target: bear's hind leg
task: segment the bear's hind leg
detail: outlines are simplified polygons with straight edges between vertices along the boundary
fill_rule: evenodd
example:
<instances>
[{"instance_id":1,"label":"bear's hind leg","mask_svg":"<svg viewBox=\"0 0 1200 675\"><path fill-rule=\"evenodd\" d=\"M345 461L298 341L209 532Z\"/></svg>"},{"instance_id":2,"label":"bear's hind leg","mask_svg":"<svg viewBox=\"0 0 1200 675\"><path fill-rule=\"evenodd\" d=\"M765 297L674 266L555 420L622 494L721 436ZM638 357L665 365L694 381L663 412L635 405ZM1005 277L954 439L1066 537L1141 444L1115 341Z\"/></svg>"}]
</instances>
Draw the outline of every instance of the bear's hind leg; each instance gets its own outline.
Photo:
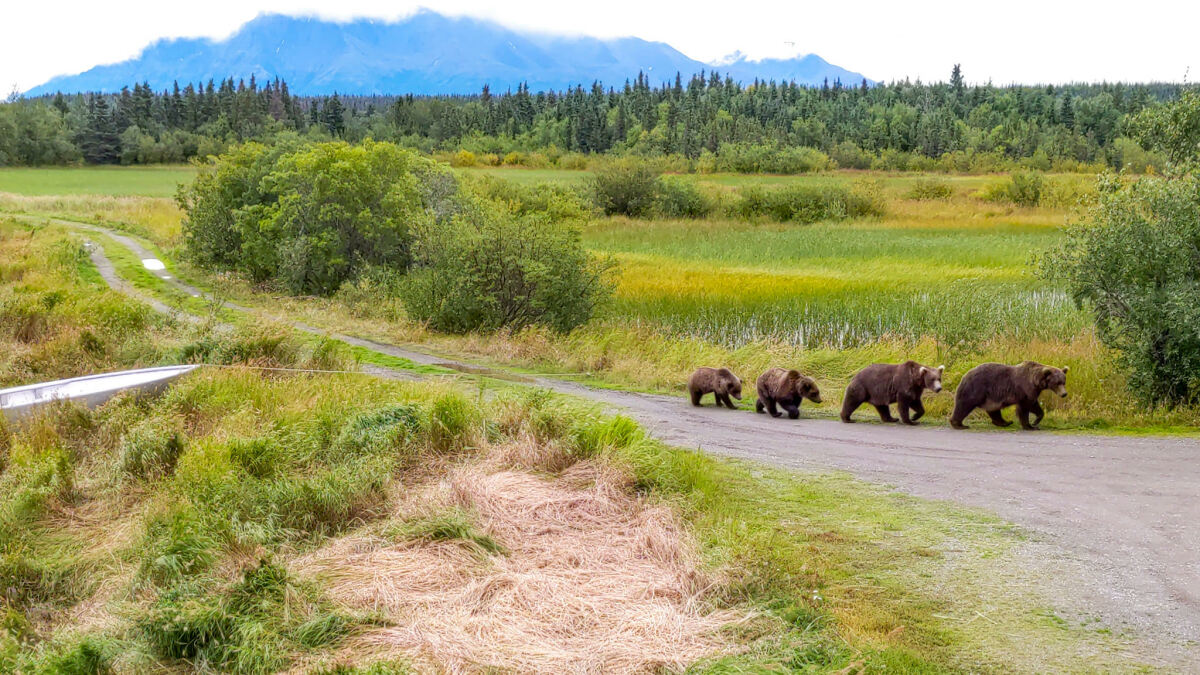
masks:
<instances>
[{"instance_id":1,"label":"bear's hind leg","mask_svg":"<svg viewBox=\"0 0 1200 675\"><path fill-rule=\"evenodd\" d=\"M705 392L699 390L689 389L691 400L693 406L701 406L701 400Z\"/></svg>"},{"instance_id":2,"label":"bear's hind leg","mask_svg":"<svg viewBox=\"0 0 1200 675\"><path fill-rule=\"evenodd\" d=\"M764 405L763 400L760 398L756 400L755 409L756 413L760 413L760 414L764 412Z\"/></svg>"},{"instance_id":3,"label":"bear's hind leg","mask_svg":"<svg viewBox=\"0 0 1200 675\"><path fill-rule=\"evenodd\" d=\"M951 426L956 429L964 429L969 428L963 422L970 413L974 410L976 406L968 404L960 399L956 399L955 406L950 419Z\"/></svg>"}]
</instances>

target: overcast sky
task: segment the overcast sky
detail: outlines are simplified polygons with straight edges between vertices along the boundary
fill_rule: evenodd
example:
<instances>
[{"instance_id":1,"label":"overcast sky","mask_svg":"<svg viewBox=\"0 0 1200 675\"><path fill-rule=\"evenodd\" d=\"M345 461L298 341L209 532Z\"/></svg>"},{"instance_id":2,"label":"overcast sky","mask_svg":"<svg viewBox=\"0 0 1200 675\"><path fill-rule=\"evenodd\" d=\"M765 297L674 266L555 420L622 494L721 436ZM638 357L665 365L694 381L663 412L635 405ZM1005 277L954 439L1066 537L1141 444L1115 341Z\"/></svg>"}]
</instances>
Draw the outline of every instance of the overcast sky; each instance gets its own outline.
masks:
<instances>
[{"instance_id":1,"label":"overcast sky","mask_svg":"<svg viewBox=\"0 0 1200 675\"><path fill-rule=\"evenodd\" d=\"M961 1L881 1L767 2L762 0L663 2L648 0L605 0L598 2L555 0L488 2L480 0L407 1L339 0L335 2L272 0L206 0L198 3L157 0L58 2L51 0L7 0L0 7L0 88L25 90L59 74L73 74L97 65L129 59L155 39L165 37L225 37L262 12L315 15L331 19L363 17L400 18L423 6L446 14L485 17L515 28L610 37L629 35L666 42L693 58L710 62L738 49L754 58L815 53L835 64L884 81L905 78L945 80L953 63L961 63L968 82L1041 83L1076 81L1200 80L1200 0L1126 2L1041 0Z\"/></svg>"}]
</instances>

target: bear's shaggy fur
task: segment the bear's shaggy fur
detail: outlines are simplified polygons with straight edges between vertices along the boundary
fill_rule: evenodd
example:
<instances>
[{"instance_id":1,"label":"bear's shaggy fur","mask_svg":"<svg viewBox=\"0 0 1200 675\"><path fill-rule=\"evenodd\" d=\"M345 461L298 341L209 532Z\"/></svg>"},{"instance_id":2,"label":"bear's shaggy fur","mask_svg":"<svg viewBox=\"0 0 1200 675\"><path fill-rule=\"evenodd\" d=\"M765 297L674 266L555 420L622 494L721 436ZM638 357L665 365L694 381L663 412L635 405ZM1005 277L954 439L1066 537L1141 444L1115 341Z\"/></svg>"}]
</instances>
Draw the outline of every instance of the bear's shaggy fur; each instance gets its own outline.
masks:
<instances>
[{"instance_id":1,"label":"bear's shaggy fur","mask_svg":"<svg viewBox=\"0 0 1200 675\"><path fill-rule=\"evenodd\" d=\"M717 405L724 405L731 409L736 409L736 405L731 401L730 397L741 400L742 386L741 380L727 368L700 367L691 375L687 385L693 406L701 406L701 399L705 394L712 393Z\"/></svg>"},{"instance_id":2,"label":"bear's shaggy fur","mask_svg":"<svg viewBox=\"0 0 1200 675\"><path fill-rule=\"evenodd\" d=\"M915 425L925 412L921 398L926 387L936 393L941 391L944 366L932 368L910 360L901 364L873 364L858 372L847 387L841 413L842 422L853 423L852 415L865 401L876 408L883 422L892 423L898 421L891 416L889 405L896 402L900 419L904 424Z\"/></svg>"},{"instance_id":3,"label":"bear's shaggy fur","mask_svg":"<svg viewBox=\"0 0 1200 675\"><path fill-rule=\"evenodd\" d=\"M778 407L787 412L789 419L798 419L800 403L806 398L815 403L822 403L818 386L812 378L802 375L798 370L787 370L780 368L772 368L759 376L756 385L757 393L756 412L761 413L766 410L774 417L781 417Z\"/></svg>"},{"instance_id":4,"label":"bear's shaggy fur","mask_svg":"<svg viewBox=\"0 0 1200 675\"><path fill-rule=\"evenodd\" d=\"M977 407L987 412L996 426L1004 427L1012 425L1002 417L1001 410L1006 407L1016 405L1018 418L1023 429L1035 429L1045 415L1037 399L1042 391L1051 390L1063 397L1068 396L1065 384L1068 368L1059 369L1031 361L1027 361L1015 366L993 363L980 364L965 374L956 391L954 410L951 417L951 425L959 429L966 428L962 421ZM1036 417L1031 423L1029 419L1030 412Z\"/></svg>"}]
</instances>

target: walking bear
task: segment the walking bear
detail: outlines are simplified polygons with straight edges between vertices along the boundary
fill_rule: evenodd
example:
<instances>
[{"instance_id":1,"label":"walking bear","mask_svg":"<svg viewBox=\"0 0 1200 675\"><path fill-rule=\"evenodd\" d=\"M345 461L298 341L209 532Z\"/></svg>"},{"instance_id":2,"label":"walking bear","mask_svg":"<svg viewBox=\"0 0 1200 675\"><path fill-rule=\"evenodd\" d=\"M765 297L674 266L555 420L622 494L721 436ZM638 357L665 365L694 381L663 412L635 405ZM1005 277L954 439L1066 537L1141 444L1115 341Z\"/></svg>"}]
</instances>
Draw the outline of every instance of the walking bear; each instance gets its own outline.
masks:
<instances>
[{"instance_id":1,"label":"walking bear","mask_svg":"<svg viewBox=\"0 0 1200 675\"><path fill-rule=\"evenodd\" d=\"M1031 361L1026 361L1016 366L993 363L981 364L965 374L956 391L954 410L950 419L952 427L960 429L966 428L962 421L977 407L986 411L995 425L1001 427L1011 426L1011 422L1004 419L1001 413L1002 408L1017 405L1017 416L1023 429L1034 430L1044 417L1044 412L1038 401L1039 395L1046 390L1052 390L1063 398L1068 395L1065 384L1068 367L1060 369ZM1035 415L1035 419L1030 423L1029 414Z\"/></svg>"},{"instance_id":2,"label":"walking bear","mask_svg":"<svg viewBox=\"0 0 1200 675\"><path fill-rule=\"evenodd\" d=\"M717 406L724 405L731 409L736 409L736 405L730 400L730 396L741 401L742 381L727 368L699 367L690 377L687 385L693 406L700 406L702 396L712 392Z\"/></svg>"},{"instance_id":3,"label":"walking bear","mask_svg":"<svg viewBox=\"0 0 1200 675\"><path fill-rule=\"evenodd\" d=\"M800 403L806 398L814 403L822 403L818 386L812 378L802 375L798 370L785 370L781 368L772 368L760 375L757 380L757 393L756 412L761 413L766 409L772 417L781 417L780 408L787 412L789 419L798 419Z\"/></svg>"},{"instance_id":4,"label":"walking bear","mask_svg":"<svg viewBox=\"0 0 1200 675\"><path fill-rule=\"evenodd\" d=\"M932 368L910 360L901 364L873 364L859 371L852 379L846 390L841 415L842 422L853 423L851 416L865 401L876 408L883 423L893 423L898 421L891 416L889 405L896 402L900 420L905 424L914 425L926 412L920 399L926 387L936 393L941 391L944 366Z\"/></svg>"}]
</instances>

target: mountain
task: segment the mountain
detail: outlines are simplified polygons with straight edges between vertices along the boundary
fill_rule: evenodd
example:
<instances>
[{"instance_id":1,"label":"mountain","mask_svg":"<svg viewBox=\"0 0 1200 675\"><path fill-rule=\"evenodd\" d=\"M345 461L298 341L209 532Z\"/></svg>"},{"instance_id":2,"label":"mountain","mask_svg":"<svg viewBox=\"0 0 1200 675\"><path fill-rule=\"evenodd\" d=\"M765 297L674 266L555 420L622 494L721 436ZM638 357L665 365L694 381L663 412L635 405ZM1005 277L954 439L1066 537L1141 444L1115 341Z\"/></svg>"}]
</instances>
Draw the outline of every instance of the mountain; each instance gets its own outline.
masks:
<instances>
[{"instance_id":1,"label":"mountain","mask_svg":"<svg viewBox=\"0 0 1200 675\"><path fill-rule=\"evenodd\" d=\"M26 96L87 91L115 92L136 82L148 82L156 91L168 88L175 82L205 82L229 77L264 80L279 76L295 94L477 94L486 83L496 92L527 82L532 90L559 89L598 80L614 88L644 71L654 84L715 68L745 82L758 79L793 80L803 84L821 84L826 78L858 85L864 76L830 64L814 54L789 60L749 61L739 54L716 66L691 59L669 45L635 38L604 39L519 32L489 21L467 18L449 18L425 9L401 21L359 20L343 23L280 15L262 15L246 24L226 40L186 39L160 40L145 48L138 57L121 63L97 66L81 74L57 77L26 92Z\"/></svg>"}]
</instances>

